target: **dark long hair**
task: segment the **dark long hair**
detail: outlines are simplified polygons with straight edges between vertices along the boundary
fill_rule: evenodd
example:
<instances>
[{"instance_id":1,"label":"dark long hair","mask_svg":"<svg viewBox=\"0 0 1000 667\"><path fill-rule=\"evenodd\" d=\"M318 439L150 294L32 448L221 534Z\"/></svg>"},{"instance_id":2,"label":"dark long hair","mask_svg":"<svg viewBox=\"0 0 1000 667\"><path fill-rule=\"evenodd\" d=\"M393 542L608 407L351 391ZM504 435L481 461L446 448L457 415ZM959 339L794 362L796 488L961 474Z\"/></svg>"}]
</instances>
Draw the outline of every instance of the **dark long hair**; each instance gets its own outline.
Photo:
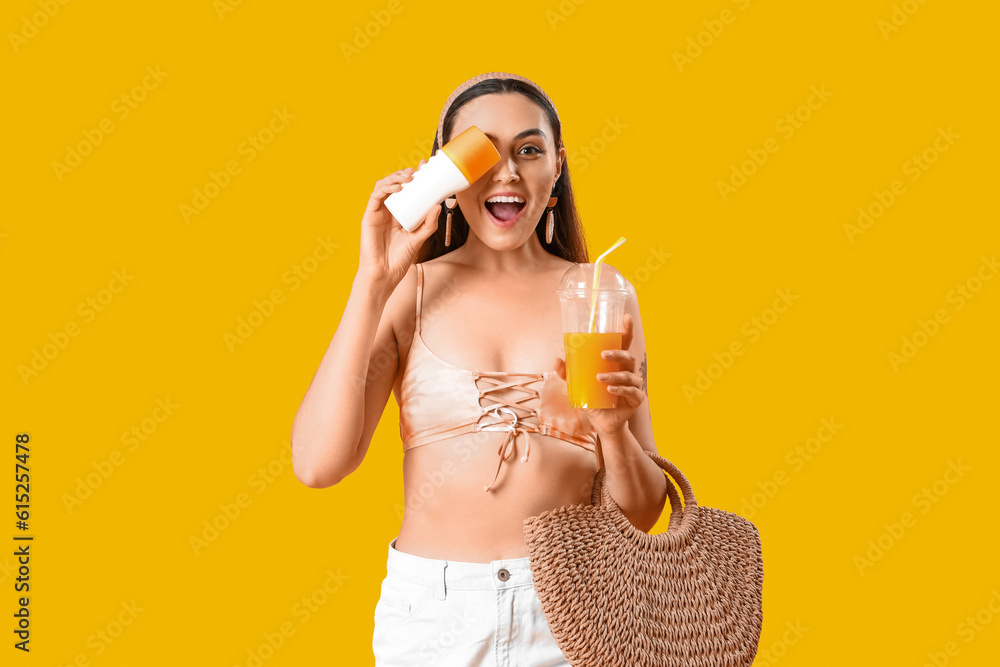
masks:
<instances>
[{"instance_id":1,"label":"dark long hair","mask_svg":"<svg viewBox=\"0 0 1000 667\"><path fill-rule=\"evenodd\" d=\"M537 220L535 231L543 248L552 254L573 262L588 263L589 258L583 229L575 203L568 166L565 160L560 175L552 192L559 200L554 208L555 224L552 243L545 243L546 212ZM449 109L443 123L442 134L445 143L449 140L457 111L471 100L482 95L502 93L520 93L536 104L544 111L553 130L556 150L562 145L561 125L555 111L546 99L531 86L515 79L489 79L471 86L457 97ZM415 261L422 262L442 256L464 244L469 235L469 225L460 208L456 206L453 210L451 244L448 248L444 245L445 235L446 208L442 203L436 232L427 239L419 250ZM436 134L430 155L435 155L439 147Z\"/></svg>"}]
</instances>

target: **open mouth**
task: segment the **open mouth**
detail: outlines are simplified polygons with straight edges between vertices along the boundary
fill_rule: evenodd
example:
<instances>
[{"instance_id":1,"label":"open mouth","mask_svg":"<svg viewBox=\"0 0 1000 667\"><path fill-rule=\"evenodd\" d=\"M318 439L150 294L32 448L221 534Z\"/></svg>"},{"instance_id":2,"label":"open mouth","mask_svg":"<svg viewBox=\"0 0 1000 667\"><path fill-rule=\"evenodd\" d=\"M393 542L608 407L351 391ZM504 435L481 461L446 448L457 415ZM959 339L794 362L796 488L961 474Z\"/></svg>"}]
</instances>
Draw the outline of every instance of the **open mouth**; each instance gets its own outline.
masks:
<instances>
[{"instance_id":1,"label":"open mouth","mask_svg":"<svg viewBox=\"0 0 1000 667\"><path fill-rule=\"evenodd\" d=\"M512 196L494 196L486 200L485 207L492 218L501 224L508 225L514 222L520 215L524 209L526 204L522 197Z\"/></svg>"}]
</instances>

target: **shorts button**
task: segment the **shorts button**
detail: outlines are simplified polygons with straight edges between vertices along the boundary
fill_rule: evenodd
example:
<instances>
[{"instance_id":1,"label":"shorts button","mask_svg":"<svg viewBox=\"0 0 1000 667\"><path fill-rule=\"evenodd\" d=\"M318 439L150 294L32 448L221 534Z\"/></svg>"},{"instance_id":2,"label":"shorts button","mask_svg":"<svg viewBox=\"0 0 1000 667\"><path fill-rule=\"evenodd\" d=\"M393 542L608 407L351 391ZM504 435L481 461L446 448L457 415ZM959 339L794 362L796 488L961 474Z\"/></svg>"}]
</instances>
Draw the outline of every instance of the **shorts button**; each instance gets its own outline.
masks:
<instances>
[{"instance_id":1,"label":"shorts button","mask_svg":"<svg viewBox=\"0 0 1000 667\"><path fill-rule=\"evenodd\" d=\"M498 578L502 581L506 581L510 578L509 572L505 569L500 569L498 572Z\"/></svg>"}]
</instances>

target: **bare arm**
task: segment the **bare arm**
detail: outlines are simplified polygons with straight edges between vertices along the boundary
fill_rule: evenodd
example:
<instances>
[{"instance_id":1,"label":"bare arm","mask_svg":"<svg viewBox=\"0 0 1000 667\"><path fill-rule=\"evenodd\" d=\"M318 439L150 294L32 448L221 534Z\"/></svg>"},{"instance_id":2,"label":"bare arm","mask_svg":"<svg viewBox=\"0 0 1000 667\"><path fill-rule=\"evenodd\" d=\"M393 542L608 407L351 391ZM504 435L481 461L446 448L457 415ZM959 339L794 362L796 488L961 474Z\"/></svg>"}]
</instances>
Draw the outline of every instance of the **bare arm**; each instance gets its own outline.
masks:
<instances>
[{"instance_id":1,"label":"bare arm","mask_svg":"<svg viewBox=\"0 0 1000 667\"><path fill-rule=\"evenodd\" d=\"M390 394L398 369L398 353L393 326L395 307L401 298L394 290L411 269L413 260L422 242L437 229L438 206L431 209L413 233L405 231L382 204L385 197L401 188L401 183L411 180L413 169L396 172L377 182L363 217L359 266L342 318L293 420L291 435L294 475L308 487L322 488L334 485L360 466Z\"/></svg>"},{"instance_id":2,"label":"bare arm","mask_svg":"<svg viewBox=\"0 0 1000 667\"><path fill-rule=\"evenodd\" d=\"M658 453L652 426L647 387L646 346L635 289L629 284L629 295L625 309L632 323L627 325L623 345L628 351L629 361L622 364L622 372L610 374L619 388L617 392L620 414L631 412L623 425L610 409L593 411L608 414L608 418L598 415L595 423L600 430L600 465L606 465L606 484L609 492L632 524L647 533L654 527L661 515L667 499L667 480L662 470L642 450ZM623 363L627 360L624 356L618 356Z\"/></svg>"},{"instance_id":3,"label":"bare arm","mask_svg":"<svg viewBox=\"0 0 1000 667\"><path fill-rule=\"evenodd\" d=\"M351 292L340 323L307 390L293 421L291 435L294 474L307 486L321 488L335 484L355 470L363 459L372 434L364 443L362 437L367 416L375 415L376 424L387 402L398 363L390 319L383 316L388 298L385 287L358 274L355 278ZM381 361L382 372L372 373L372 382L368 380L373 348L391 352L391 358Z\"/></svg>"}]
</instances>

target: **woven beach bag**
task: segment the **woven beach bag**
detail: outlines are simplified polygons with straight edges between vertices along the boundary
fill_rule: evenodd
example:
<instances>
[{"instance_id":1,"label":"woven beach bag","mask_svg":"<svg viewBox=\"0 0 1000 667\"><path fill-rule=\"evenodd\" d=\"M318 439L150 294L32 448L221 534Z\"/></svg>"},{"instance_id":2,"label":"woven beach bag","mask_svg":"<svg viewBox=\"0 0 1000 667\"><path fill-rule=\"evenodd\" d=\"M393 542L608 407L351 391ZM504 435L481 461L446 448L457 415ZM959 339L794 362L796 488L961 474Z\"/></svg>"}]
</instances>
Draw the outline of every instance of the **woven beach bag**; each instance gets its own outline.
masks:
<instances>
[{"instance_id":1,"label":"woven beach bag","mask_svg":"<svg viewBox=\"0 0 1000 667\"><path fill-rule=\"evenodd\" d=\"M604 467L597 472L590 505L576 504L552 509L524 520L524 530L535 588L550 631L572 667L747 667L754 661L762 627L763 563L758 529L746 518L721 510L697 506L691 486L678 468L658 454L644 450L667 474L671 513L667 531L653 536L631 525L606 488ZM672 483L671 476L683 494L684 508Z\"/></svg>"}]
</instances>

